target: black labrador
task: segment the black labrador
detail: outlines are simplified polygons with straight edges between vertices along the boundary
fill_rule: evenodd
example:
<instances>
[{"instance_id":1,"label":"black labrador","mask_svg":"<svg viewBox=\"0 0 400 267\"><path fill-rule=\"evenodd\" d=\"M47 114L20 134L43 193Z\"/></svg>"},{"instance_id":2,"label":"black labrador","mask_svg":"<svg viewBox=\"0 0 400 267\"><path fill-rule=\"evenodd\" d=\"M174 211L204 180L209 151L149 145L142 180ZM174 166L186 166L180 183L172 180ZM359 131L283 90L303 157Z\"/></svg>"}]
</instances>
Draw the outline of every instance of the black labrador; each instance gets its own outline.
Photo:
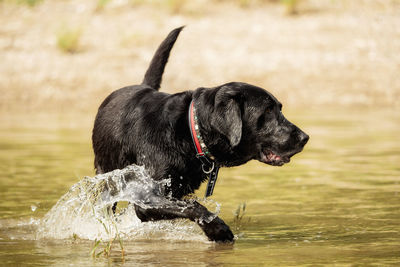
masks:
<instances>
[{"instance_id":1,"label":"black labrador","mask_svg":"<svg viewBox=\"0 0 400 267\"><path fill-rule=\"evenodd\" d=\"M209 171L215 176L219 167L228 167L241 165L253 159L274 166L280 166L289 162L291 157L302 150L310 137L285 118L281 111L282 105L273 95L261 88L246 83L234 82L211 88L200 88L175 94L170 94L159 92L162 76L171 50L183 27L173 30L161 44L155 54L146 73L142 84L122 88L111 93L100 106L95 120L92 138L95 157L95 166L97 174L123 168L131 164L144 165L153 179L160 180L170 177L172 182L165 192L168 205L161 207L145 208L135 205L136 212L141 221L187 218L198 223L210 240L221 242L232 242L234 237L230 229L220 218L215 216L204 207L197 202L187 200L182 206L182 198L198 189L202 182L209 178Z\"/></svg>"}]
</instances>

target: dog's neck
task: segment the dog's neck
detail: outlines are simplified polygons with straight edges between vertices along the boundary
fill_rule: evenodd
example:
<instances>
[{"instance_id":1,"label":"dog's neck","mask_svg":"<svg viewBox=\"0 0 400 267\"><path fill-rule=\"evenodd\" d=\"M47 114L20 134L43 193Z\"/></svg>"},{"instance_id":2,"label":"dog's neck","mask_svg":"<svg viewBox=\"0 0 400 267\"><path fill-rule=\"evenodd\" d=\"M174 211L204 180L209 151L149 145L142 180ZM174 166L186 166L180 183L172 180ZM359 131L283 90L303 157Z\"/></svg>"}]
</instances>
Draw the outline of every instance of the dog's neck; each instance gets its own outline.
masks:
<instances>
[{"instance_id":1,"label":"dog's neck","mask_svg":"<svg viewBox=\"0 0 400 267\"><path fill-rule=\"evenodd\" d=\"M205 195L205 197L211 196L213 192L216 182L219 170L219 166L216 164L215 159L208 150L200 134L200 130L198 122L198 118L196 114L196 109L194 105L194 101L192 100L189 107L188 117L188 121L191 134L193 142L196 152L196 157L200 160L202 164L202 168L203 172L207 175L209 179Z\"/></svg>"}]
</instances>

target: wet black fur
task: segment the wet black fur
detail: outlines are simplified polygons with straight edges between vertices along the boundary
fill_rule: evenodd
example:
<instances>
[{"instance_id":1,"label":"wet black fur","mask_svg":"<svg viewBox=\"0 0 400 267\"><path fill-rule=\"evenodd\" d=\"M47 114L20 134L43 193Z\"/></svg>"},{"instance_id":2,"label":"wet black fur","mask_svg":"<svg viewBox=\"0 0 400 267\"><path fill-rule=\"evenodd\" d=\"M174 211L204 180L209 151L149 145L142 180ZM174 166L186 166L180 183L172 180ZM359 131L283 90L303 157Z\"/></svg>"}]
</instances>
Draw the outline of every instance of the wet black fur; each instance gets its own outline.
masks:
<instances>
[{"instance_id":1,"label":"wet black fur","mask_svg":"<svg viewBox=\"0 0 400 267\"><path fill-rule=\"evenodd\" d=\"M109 95L100 106L95 121L92 138L95 155L95 167L98 174L123 168L131 164L144 165L154 179L158 180L170 177L172 182L167 192L171 192L173 197L179 199L186 195L195 191L207 178L201 168L201 162L195 157L196 153L191 138L187 117L190 103L193 99L198 113L201 135L209 150L215 157L220 166L237 166L254 159L273 165L283 165L295 154L301 151L308 139L307 135L285 118L281 112L281 103L264 89L244 83L233 82L212 88L199 88L193 91L171 94L159 92L163 72L171 50L182 28L178 28L172 31L159 47L146 73L142 84L122 88ZM198 203L192 204L190 212L182 212L172 201L170 208L164 210L136 208L138 216L142 221L179 218L187 218L199 222L199 218L209 212ZM211 240L222 241L233 241L233 235L223 221L217 217L212 222L199 224ZM266 157L270 151L280 156L282 160L270 161Z\"/></svg>"}]
</instances>

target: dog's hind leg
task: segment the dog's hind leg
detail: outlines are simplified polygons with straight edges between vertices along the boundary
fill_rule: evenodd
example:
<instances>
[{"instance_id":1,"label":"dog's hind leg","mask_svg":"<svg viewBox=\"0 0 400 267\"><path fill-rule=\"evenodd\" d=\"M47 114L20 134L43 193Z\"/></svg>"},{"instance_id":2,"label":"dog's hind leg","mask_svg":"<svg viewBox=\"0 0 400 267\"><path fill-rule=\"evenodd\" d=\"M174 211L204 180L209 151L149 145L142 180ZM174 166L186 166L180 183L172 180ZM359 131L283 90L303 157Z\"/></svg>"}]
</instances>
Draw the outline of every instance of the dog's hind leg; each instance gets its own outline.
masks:
<instances>
[{"instance_id":1,"label":"dog's hind leg","mask_svg":"<svg viewBox=\"0 0 400 267\"><path fill-rule=\"evenodd\" d=\"M203 206L197 202L180 201L176 201L165 199L163 199L163 204L159 206L148 208L149 207L144 208L138 205L135 205L136 213L139 219L143 222L147 221L168 220L179 218L185 218L195 222L199 225L209 239L209 240L219 242L233 242L234 236L228 225L225 224L223 220L209 211Z\"/></svg>"}]
</instances>

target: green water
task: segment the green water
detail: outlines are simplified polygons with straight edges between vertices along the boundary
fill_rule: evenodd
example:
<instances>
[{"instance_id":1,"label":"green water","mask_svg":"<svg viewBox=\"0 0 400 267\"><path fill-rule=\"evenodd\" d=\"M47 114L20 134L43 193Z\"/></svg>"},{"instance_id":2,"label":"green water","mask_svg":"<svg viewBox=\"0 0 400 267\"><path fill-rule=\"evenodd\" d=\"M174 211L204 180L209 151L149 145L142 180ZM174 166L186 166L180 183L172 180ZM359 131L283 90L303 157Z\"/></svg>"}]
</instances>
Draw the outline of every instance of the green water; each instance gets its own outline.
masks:
<instances>
[{"instance_id":1,"label":"green water","mask_svg":"<svg viewBox=\"0 0 400 267\"><path fill-rule=\"evenodd\" d=\"M115 244L110 258L100 257L94 260L89 254L94 241L77 239L60 240L35 238L36 223L72 185L86 175L93 175L93 158L90 141L90 133L94 114L82 115L30 115L20 116L0 115L0 265L7 266L43 265L68 266L99 266L176 265L215 266L219 265L254 266L295 265L316 266L321 265L400 266L400 113L391 111L361 110L334 110L326 111L315 110L304 112L288 112L287 117L304 129L311 137L304 152L294 157L289 165L282 167L273 167L254 162L235 168L222 170L213 197L221 206L221 216L233 229L238 238L234 245L221 245L195 240L191 241L159 240L155 238L124 241L126 256L122 259L119 246ZM234 212L240 203L246 203L246 213L238 227L234 227ZM204 187L197 195L203 196Z\"/></svg>"}]
</instances>

